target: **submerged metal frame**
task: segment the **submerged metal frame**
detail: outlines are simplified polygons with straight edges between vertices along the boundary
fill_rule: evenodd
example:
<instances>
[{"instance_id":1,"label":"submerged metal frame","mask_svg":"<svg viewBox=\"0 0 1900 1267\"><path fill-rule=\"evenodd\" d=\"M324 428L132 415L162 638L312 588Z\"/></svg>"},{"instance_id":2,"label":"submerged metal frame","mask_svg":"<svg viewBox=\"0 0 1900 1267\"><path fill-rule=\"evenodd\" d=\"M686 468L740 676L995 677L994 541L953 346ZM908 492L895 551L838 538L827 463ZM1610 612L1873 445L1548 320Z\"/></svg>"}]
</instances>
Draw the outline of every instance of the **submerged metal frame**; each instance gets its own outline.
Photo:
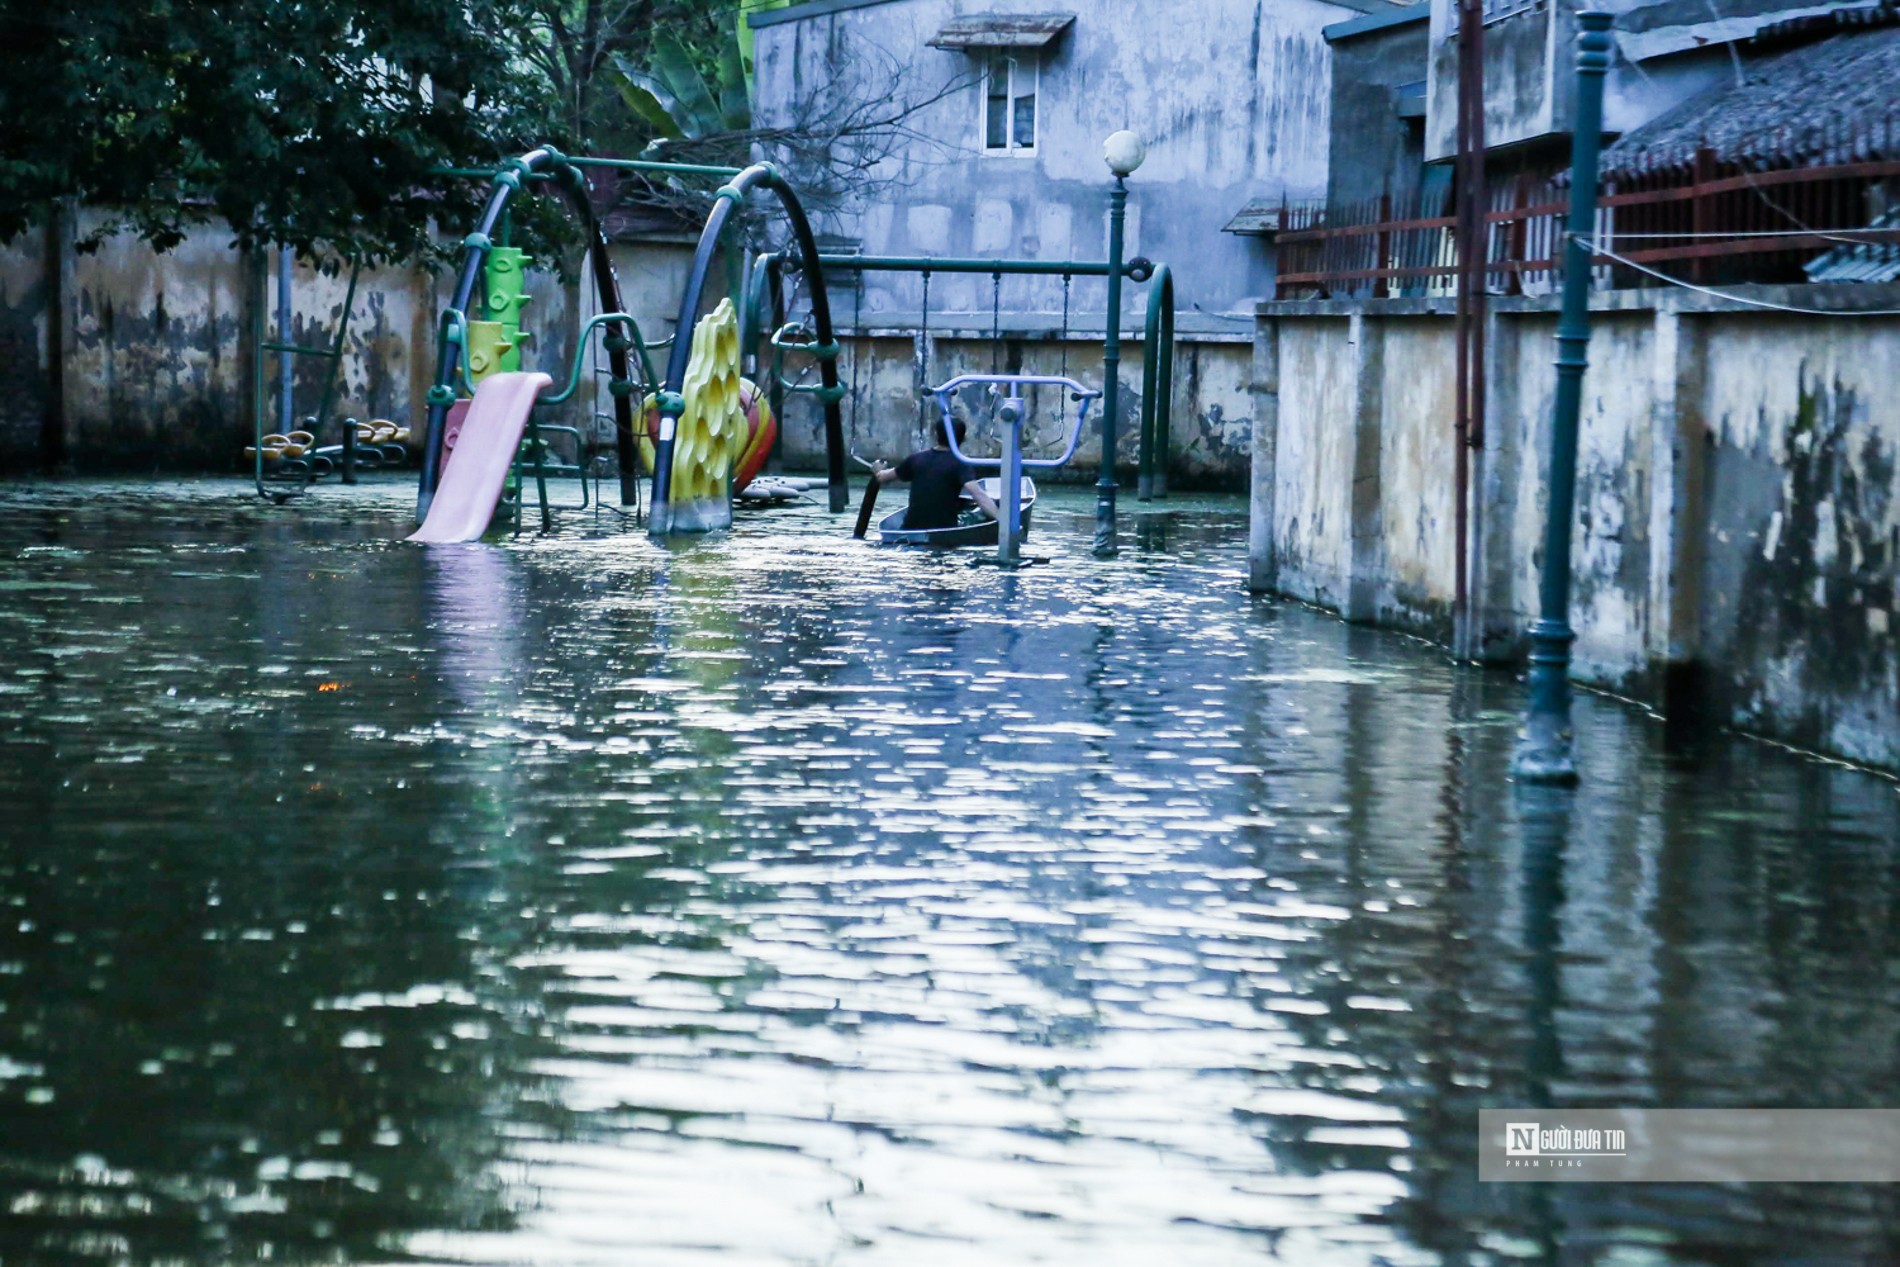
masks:
<instances>
[{"instance_id":1,"label":"submerged metal frame","mask_svg":"<svg viewBox=\"0 0 1900 1267\"><path fill-rule=\"evenodd\" d=\"M683 387L691 352L690 330L695 322L711 267L734 210L755 187L774 192L788 220L807 275L816 339L808 351L819 360L823 385L814 391L824 406L829 507L833 513L845 509L850 499L845 476L845 444L840 403L843 394L836 371L838 351L815 236L795 190L770 163L759 163L740 171L716 191L716 202L702 232L686 284L664 382L659 392L660 425L654 460L654 485L648 527L650 535L665 536L672 532L670 486L678 420L685 410Z\"/></svg>"},{"instance_id":2,"label":"submerged metal frame","mask_svg":"<svg viewBox=\"0 0 1900 1267\"><path fill-rule=\"evenodd\" d=\"M1149 292L1144 334L1140 448L1138 456L1138 499L1167 496L1166 469L1171 420L1175 309L1173 276L1168 266L1140 257L1124 262L1001 258L871 256L828 254L819 256L820 268L845 272L892 272L986 274L993 276L1096 276L1111 280L1104 329L1105 369L1114 348L1113 364L1119 367L1120 279L1152 284ZM1105 447L1098 493L1107 498L1107 514L1112 541L1114 424L1109 407L1117 395L1104 381L1105 404L1100 421ZM792 261L782 252L765 258L776 271ZM1104 480L1110 489L1100 493Z\"/></svg>"},{"instance_id":3,"label":"submerged metal frame","mask_svg":"<svg viewBox=\"0 0 1900 1267\"><path fill-rule=\"evenodd\" d=\"M1104 390L1090 389L1065 376L1022 374L963 374L931 390L941 412L944 437L952 454L968 466L995 466L999 468L1000 509L997 562L1007 565L1018 564L1021 538L1021 484L1024 468L1051 469L1064 465L1073 457L1085 428L1089 402L1105 397ZM1069 393L1080 407L1062 452L1056 457L1032 459L1022 455L1022 424L1026 415L1020 389L1026 386L1056 386ZM1001 433L1002 453L998 458L979 458L965 454L956 433L951 401L964 385L989 384L993 390L1009 389L997 413Z\"/></svg>"},{"instance_id":4,"label":"submerged metal frame","mask_svg":"<svg viewBox=\"0 0 1900 1267\"><path fill-rule=\"evenodd\" d=\"M594 167L701 176L731 176L736 169L645 161L571 158L544 144L510 161L500 169L443 168L439 174L491 179L493 188L476 229L464 238L465 253L455 288L438 330L436 383L429 389L416 514L418 523L425 518L439 482L440 460L448 410L456 402L462 347L451 335L454 313L465 321L493 241L490 236L502 221L511 200L528 180L553 180L585 227L598 296L604 314L622 314L624 310L606 236L594 215L581 168ZM626 331L607 337L622 506L638 504L638 476L629 357L630 335Z\"/></svg>"}]
</instances>

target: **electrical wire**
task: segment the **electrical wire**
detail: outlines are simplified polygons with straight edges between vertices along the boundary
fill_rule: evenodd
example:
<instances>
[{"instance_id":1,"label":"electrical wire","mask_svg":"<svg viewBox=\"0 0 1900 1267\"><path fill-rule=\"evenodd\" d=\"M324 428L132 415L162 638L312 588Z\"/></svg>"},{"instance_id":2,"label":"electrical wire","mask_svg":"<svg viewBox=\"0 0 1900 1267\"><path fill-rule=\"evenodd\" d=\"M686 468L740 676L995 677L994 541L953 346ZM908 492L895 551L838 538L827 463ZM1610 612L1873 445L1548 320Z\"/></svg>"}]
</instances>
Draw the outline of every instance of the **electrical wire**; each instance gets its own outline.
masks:
<instances>
[{"instance_id":1,"label":"electrical wire","mask_svg":"<svg viewBox=\"0 0 1900 1267\"><path fill-rule=\"evenodd\" d=\"M1794 237L1820 237L1853 245L1881 245L1880 240L1848 236L1858 234L1883 234L1900 238L1900 224L1887 227L1871 227L1860 229L1822 230L1792 229L1786 230L1746 231L1663 232L1639 233L1617 231L1612 234L1617 240L1656 239L1714 239L1719 240Z\"/></svg>"},{"instance_id":2,"label":"electrical wire","mask_svg":"<svg viewBox=\"0 0 1900 1267\"><path fill-rule=\"evenodd\" d=\"M1570 240L1582 243L1595 255L1599 255L1673 286L1731 302L1796 315L1824 317L1900 317L1900 309L1858 310L1835 311L1781 304L1682 280L1630 259L1606 247L1599 242L1573 234L1567 236Z\"/></svg>"}]
</instances>

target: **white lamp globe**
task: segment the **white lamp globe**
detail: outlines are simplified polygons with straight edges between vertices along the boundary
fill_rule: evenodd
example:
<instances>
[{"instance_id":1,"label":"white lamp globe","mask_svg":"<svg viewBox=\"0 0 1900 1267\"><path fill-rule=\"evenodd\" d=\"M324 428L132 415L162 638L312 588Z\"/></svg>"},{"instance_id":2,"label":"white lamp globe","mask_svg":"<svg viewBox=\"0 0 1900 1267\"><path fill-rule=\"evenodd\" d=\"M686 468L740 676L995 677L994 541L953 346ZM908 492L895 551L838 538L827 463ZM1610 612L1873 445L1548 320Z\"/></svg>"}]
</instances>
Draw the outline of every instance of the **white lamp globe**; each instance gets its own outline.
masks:
<instances>
[{"instance_id":1,"label":"white lamp globe","mask_svg":"<svg viewBox=\"0 0 1900 1267\"><path fill-rule=\"evenodd\" d=\"M1145 157L1145 148L1140 138L1133 131L1121 130L1109 135L1104 146L1104 159L1111 171L1119 177L1129 176L1140 167Z\"/></svg>"}]
</instances>

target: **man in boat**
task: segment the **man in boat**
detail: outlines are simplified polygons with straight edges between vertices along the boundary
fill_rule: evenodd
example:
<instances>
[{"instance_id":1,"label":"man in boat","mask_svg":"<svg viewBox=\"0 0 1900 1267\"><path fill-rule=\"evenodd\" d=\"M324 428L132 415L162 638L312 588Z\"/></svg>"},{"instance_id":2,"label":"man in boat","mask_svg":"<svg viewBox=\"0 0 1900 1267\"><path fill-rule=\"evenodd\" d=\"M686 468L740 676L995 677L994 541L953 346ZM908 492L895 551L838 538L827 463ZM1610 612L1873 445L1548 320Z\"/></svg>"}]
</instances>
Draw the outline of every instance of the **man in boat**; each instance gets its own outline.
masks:
<instances>
[{"instance_id":1,"label":"man in boat","mask_svg":"<svg viewBox=\"0 0 1900 1267\"><path fill-rule=\"evenodd\" d=\"M905 530L914 531L952 527L958 523L958 497L969 495L991 520L1001 517L997 504L980 486L975 471L951 450L942 418L935 425L935 447L910 454L894 468L879 460L874 467L880 487L901 480L911 484L910 499L903 526ZM959 448L968 434L963 419L954 420Z\"/></svg>"}]
</instances>

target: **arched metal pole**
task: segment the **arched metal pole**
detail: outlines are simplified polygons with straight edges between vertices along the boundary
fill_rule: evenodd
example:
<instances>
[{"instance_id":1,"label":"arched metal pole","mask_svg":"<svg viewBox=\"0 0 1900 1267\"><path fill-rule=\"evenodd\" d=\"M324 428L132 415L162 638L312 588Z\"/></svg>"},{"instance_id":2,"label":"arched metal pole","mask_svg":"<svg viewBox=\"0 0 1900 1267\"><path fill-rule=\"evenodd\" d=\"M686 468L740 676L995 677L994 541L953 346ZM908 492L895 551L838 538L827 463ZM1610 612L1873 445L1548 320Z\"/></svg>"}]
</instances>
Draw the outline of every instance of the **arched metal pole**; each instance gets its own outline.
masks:
<instances>
[{"instance_id":1,"label":"arched metal pole","mask_svg":"<svg viewBox=\"0 0 1900 1267\"><path fill-rule=\"evenodd\" d=\"M1156 265L1149 292L1143 351L1143 390L1137 499L1143 501L1166 496L1166 473L1171 415L1175 298L1171 271L1166 264Z\"/></svg>"},{"instance_id":2,"label":"arched metal pole","mask_svg":"<svg viewBox=\"0 0 1900 1267\"><path fill-rule=\"evenodd\" d=\"M493 176L494 187L477 228L464 239L466 253L448 308L467 317L492 241L490 236L526 178L540 176L554 178L586 229L600 303L605 312L624 312L606 237L594 217L585 179L578 167L553 147L541 146L513 160ZM447 412L455 401L461 346L449 339L451 321L443 320L438 335L436 379L428 394L422 465L418 483L417 522L425 519L437 486ZM627 336L623 333L606 339L613 381L630 387L613 389L622 505L638 502Z\"/></svg>"},{"instance_id":3,"label":"arched metal pole","mask_svg":"<svg viewBox=\"0 0 1900 1267\"><path fill-rule=\"evenodd\" d=\"M754 186L766 188L776 195L791 225L809 286L823 386L817 394L825 406L829 504L834 513L845 509L850 498L845 479L845 456L835 336L815 237L796 193L769 163L746 168L716 192L716 202L703 230L687 280L660 399L660 432L656 446L650 534L663 537L672 531L670 488L678 418L684 413L683 385L691 351L691 331L721 238L733 212Z\"/></svg>"}]
</instances>

